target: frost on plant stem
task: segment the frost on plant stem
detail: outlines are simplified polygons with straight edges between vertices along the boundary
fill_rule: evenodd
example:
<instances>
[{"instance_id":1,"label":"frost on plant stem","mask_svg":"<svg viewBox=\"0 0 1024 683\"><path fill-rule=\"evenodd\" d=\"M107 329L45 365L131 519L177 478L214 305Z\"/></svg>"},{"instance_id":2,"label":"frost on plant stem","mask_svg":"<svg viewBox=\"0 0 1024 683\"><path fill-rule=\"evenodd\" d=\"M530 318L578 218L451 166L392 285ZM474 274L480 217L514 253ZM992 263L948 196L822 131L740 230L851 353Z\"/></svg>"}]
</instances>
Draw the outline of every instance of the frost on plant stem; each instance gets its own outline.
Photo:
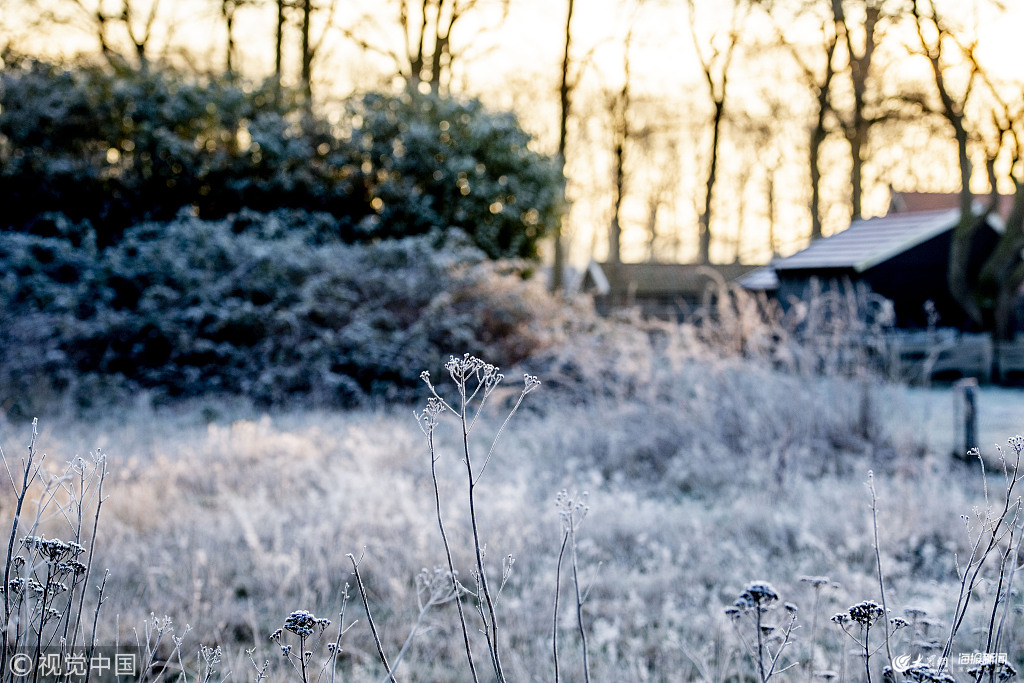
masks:
<instances>
[{"instance_id":1,"label":"frost on plant stem","mask_svg":"<svg viewBox=\"0 0 1024 683\"><path fill-rule=\"evenodd\" d=\"M566 489L562 489L556 496L556 507L558 511L564 532L575 531L589 512L589 507L587 503L588 492L584 492L570 495Z\"/></svg>"}]
</instances>

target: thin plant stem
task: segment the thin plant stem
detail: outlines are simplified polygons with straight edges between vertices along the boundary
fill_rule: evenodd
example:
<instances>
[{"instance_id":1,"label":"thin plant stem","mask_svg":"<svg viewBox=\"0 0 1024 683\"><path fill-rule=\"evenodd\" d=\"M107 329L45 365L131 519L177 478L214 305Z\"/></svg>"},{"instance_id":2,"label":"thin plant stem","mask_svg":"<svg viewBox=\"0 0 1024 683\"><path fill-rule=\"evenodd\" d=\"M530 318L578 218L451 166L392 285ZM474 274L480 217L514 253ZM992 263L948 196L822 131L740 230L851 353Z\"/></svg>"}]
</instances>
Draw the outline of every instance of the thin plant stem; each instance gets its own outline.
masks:
<instances>
[{"instance_id":1,"label":"thin plant stem","mask_svg":"<svg viewBox=\"0 0 1024 683\"><path fill-rule=\"evenodd\" d=\"M760 679L763 683L766 681L764 666L763 644L762 623L762 611L761 607L758 603L754 608L755 612L755 628L757 639L757 662Z\"/></svg>"},{"instance_id":2,"label":"thin plant stem","mask_svg":"<svg viewBox=\"0 0 1024 683\"><path fill-rule=\"evenodd\" d=\"M94 651L99 615L101 607L104 601L104 593L107 580L109 576L109 570L106 570L103 575L103 579L98 587L98 595L97 604L93 614L93 620L92 631L88 651L90 661ZM89 683L89 677L92 667L87 667L86 678L84 683Z\"/></svg>"},{"instance_id":3,"label":"thin plant stem","mask_svg":"<svg viewBox=\"0 0 1024 683\"><path fill-rule=\"evenodd\" d=\"M358 562L352 553L346 555L351 561L353 568L353 572L364 608L366 612L369 627L378 652L378 656L384 667L392 683L395 683L394 675L385 655L377 630L373 621L369 606L364 584L358 570Z\"/></svg>"},{"instance_id":4,"label":"thin plant stem","mask_svg":"<svg viewBox=\"0 0 1024 683\"><path fill-rule=\"evenodd\" d=\"M873 471L868 471L868 485L871 495L871 504L874 551L875 555L877 576L879 585L881 605L883 611L882 620L885 646L888 665L892 670L894 666L890 643L890 633L883 575L881 561L879 542L877 497L873 479Z\"/></svg>"},{"instance_id":5,"label":"thin plant stem","mask_svg":"<svg viewBox=\"0 0 1024 683\"><path fill-rule=\"evenodd\" d=\"M1024 475L1020 474L1020 461L1024 442L1014 440L1013 445L1017 457L1007 473L1007 485L1002 509L994 518L990 519L986 510L986 527L991 523L991 528L988 532L988 542L979 555L985 531L980 532L961 580L960 589L950 628L949 634L941 656L948 661L954 639L964 619L980 573L988 556L1008 532L1012 535L1012 524L1009 531L1003 528L1009 522L1011 506L1015 504L1012 495L1015 485ZM981 463L983 480L986 484L986 503L988 498L984 466L980 453L974 450Z\"/></svg>"},{"instance_id":6,"label":"thin plant stem","mask_svg":"<svg viewBox=\"0 0 1024 683\"><path fill-rule=\"evenodd\" d=\"M490 646L492 663L499 683L504 683L505 679L502 669L498 643L498 627L492 598L488 587L485 566L483 560L483 549L480 537L478 519L475 500L475 489L476 485L470 458L468 426L466 420L465 404L461 416L462 423L464 458L467 470L468 486L468 503L476 562L483 602L487 612L485 621L486 633Z\"/></svg>"},{"instance_id":7,"label":"thin plant stem","mask_svg":"<svg viewBox=\"0 0 1024 683\"><path fill-rule=\"evenodd\" d=\"M10 585L10 572L14 557L14 546L16 541L21 515L31 482L38 476L39 465L34 463L36 453L35 446L38 436L38 419L34 418L32 422L32 433L28 449L28 455L23 464L21 487L15 486L16 500L5 564L3 589L4 601L4 624L9 624L11 620ZM2 649L0 653L0 680L5 680L8 655L10 648L8 629L3 627L0 631ZM7 465L6 457L0 450L0 456ZM15 646L18 641L16 633Z\"/></svg>"},{"instance_id":8,"label":"thin plant stem","mask_svg":"<svg viewBox=\"0 0 1024 683\"><path fill-rule=\"evenodd\" d=\"M97 484L97 502L93 520L92 534L86 566L85 574L83 578L83 586L88 586L95 548L101 507L104 501L103 492L103 486L107 473L105 456L100 455L97 462L100 469ZM79 635L84 603L85 591L83 587L80 597L75 627L70 644L73 647ZM104 586L107 578L105 573L103 580Z\"/></svg>"},{"instance_id":9,"label":"thin plant stem","mask_svg":"<svg viewBox=\"0 0 1024 683\"><path fill-rule=\"evenodd\" d=\"M439 486L436 469L437 456L435 450L433 435L433 429L428 429L427 433L429 450L431 459L431 474L435 500L435 509L439 529L442 539L452 583L465 649L470 670L474 683L478 682L478 676L473 657L469 632L462 603L460 585L458 580L450 545L444 525L441 506Z\"/></svg>"},{"instance_id":10,"label":"thin plant stem","mask_svg":"<svg viewBox=\"0 0 1024 683\"><path fill-rule=\"evenodd\" d=\"M1014 550L1014 557L1010 564L1009 575L1005 591L1008 595L1011 590L1016 572L1020 559L1021 536L1024 531L1024 524L1018 525L1018 538ZM1000 617L999 624L996 630L995 638L990 647L989 652L997 650L1000 644L1006 618L1010 610L1010 600L1004 600L1003 603L1004 608Z\"/></svg>"},{"instance_id":11,"label":"thin plant stem","mask_svg":"<svg viewBox=\"0 0 1024 683\"><path fill-rule=\"evenodd\" d=\"M571 519L569 532L570 540L570 554L574 587L576 599L576 613L578 630L580 635L582 652L584 675L584 681L589 683L589 664L588 647L585 628L584 627L582 610L584 599L581 594L579 577L575 537L575 526Z\"/></svg>"},{"instance_id":12,"label":"thin plant stem","mask_svg":"<svg viewBox=\"0 0 1024 683\"><path fill-rule=\"evenodd\" d=\"M558 618L560 587L561 573L561 569L564 556L569 537L568 532L564 532L562 541L556 564L555 585L555 590L553 608L553 619L552 642L554 665L554 683L559 683L558 631Z\"/></svg>"}]
</instances>

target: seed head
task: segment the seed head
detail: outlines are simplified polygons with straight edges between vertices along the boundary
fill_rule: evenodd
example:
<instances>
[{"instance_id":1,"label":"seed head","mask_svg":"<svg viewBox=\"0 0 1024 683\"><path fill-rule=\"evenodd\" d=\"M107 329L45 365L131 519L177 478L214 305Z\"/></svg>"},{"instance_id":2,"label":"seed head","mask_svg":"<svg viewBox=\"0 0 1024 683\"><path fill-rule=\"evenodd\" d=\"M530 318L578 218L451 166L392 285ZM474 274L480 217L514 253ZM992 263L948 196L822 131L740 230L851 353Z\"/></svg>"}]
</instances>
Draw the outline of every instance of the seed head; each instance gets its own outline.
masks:
<instances>
[{"instance_id":1,"label":"seed head","mask_svg":"<svg viewBox=\"0 0 1024 683\"><path fill-rule=\"evenodd\" d=\"M809 583L813 588L818 589L831 583L830 579L828 577L820 576L802 576L799 580L805 583Z\"/></svg>"},{"instance_id":2,"label":"seed head","mask_svg":"<svg viewBox=\"0 0 1024 683\"><path fill-rule=\"evenodd\" d=\"M330 620L326 619L318 619L311 613L305 610L298 610L291 613L284 623L283 628L295 634L301 638L307 637L313 633L314 629L318 629L322 631L330 625Z\"/></svg>"},{"instance_id":3,"label":"seed head","mask_svg":"<svg viewBox=\"0 0 1024 683\"><path fill-rule=\"evenodd\" d=\"M873 601L864 601L849 608L848 612L850 619L864 626L869 626L882 617L885 613L881 606Z\"/></svg>"},{"instance_id":4,"label":"seed head","mask_svg":"<svg viewBox=\"0 0 1024 683\"><path fill-rule=\"evenodd\" d=\"M755 608L763 609L778 601L779 597L777 593L769 583L763 581L760 581L749 584L733 605L741 609L750 609Z\"/></svg>"}]
</instances>

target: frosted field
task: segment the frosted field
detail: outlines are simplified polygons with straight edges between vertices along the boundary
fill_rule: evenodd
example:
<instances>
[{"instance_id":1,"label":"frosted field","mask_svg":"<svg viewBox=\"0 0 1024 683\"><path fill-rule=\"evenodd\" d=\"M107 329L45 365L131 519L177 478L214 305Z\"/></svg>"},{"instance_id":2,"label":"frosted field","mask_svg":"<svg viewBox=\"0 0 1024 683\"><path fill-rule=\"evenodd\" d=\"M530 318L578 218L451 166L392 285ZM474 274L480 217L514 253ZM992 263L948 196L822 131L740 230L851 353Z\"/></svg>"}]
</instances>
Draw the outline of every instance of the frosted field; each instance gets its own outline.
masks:
<instances>
[{"instance_id":1,"label":"frosted field","mask_svg":"<svg viewBox=\"0 0 1024 683\"><path fill-rule=\"evenodd\" d=\"M799 626L780 658L778 680L805 680L813 672L831 671L844 680L861 680L864 660L851 652L852 640L828 618L865 600L879 600L867 473L877 492L881 558L889 607L895 617L909 608L924 621L892 635L895 654L929 655L919 643L942 640L957 601L956 556L968 558L971 543L960 517L985 509L980 469L951 462L953 398L950 390L868 386L840 381L799 379L736 363L684 368L663 391L580 404L537 392L509 425L478 487L479 517L489 574L499 579L508 554L516 560L496 606L506 667L510 680L552 680L552 605L561 528L555 502L557 491L588 492L589 513L577 532L580 576L589 590L583 609L593 680L755 680L757 671L744 645L752 631L744 620L737 631L725 612L753 581L768 581L783 601L796 605ZM221 644L225 654L219 669L230 681L256 678L246 650L280 668L280 649L268 637L296 609L334 620L316 654L322 662L335 631L346 583L350 596L339 667L346 680L379 680L382 672L346 554L364 555L360 567L384 649L394 658L417 623L416 575L444 562L430 481L430 457L410 407L383 411L269 413L211 400L167 410L139 406L88 418L43 417L39 442L51 465L99 446L110 458L94 564L111 570L98 631L101 638L133 639L152 614L172 618L190 668L200 645ZM456 614L451 601L427 611L403 658L399 677L408 680L470 680ZM457 567L467 577L473 565L457 423L445 419L437 426L439 491ZM1024 405L1024 394L985 388L980 401L982 439L1005 444ZM582 662L569 581L563 567L558 633L562 679L580 680ZM984 624L995 585L986 580L979 585L954 652L980 648L974 626ZM496 404L484 412L470 445L480 459L507 406ZM0 424L0 442L12 463L24 455L28 424ZM1010 610L1001 646L1019 663L1024 627L1019 610ZM765 614L779 630L787 623L781 607ZM990 503L998 502L1001 480L989 477ZM10 493L0 499L0 513L10 519ZM44 523L55 537L62 521L55 517ZM829 578L818 590L808 577Z\"/></svg>"},{"instance_id":2,"label":"frosted field","mask_svg":"<svg viewBox=\"0 0 1024 683\"><path fill-rule=\"evenodd\" d=\"M962 418L958 391L950 385L927 388L903 388L904 400L909 409L912 420L924 426L922 433L924 443L935 452L959 450L959 443L962 438ZM1024 432L1024 389L986 386L979 389L978 398L978 445L984 455L994 455L995 444L1005 447L1008 437Z\"/></svg>"}]
</instances>

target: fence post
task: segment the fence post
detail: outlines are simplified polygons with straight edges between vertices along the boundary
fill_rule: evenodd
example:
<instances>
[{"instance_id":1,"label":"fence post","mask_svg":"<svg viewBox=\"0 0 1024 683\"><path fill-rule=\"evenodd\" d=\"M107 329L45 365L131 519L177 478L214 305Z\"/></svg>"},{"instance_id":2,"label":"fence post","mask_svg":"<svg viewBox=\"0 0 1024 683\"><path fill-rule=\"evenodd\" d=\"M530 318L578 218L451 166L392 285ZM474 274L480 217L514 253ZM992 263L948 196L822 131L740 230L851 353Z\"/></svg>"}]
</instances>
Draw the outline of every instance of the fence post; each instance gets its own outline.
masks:
<instances>
[{"instance_id":1,"label":"fence post","mask_svg":"<svg viewBox=\"0 0 1024 683\"><path fill-rule=\"evenodd\" d=\"M974 378L966 378L958 381L954 384L955 418L955 433L954 456L960 459L969 460L968 452L972 449L978 448L978 408L977 404L978 392L978 381Z\"/></svg>"}]
</instances>

